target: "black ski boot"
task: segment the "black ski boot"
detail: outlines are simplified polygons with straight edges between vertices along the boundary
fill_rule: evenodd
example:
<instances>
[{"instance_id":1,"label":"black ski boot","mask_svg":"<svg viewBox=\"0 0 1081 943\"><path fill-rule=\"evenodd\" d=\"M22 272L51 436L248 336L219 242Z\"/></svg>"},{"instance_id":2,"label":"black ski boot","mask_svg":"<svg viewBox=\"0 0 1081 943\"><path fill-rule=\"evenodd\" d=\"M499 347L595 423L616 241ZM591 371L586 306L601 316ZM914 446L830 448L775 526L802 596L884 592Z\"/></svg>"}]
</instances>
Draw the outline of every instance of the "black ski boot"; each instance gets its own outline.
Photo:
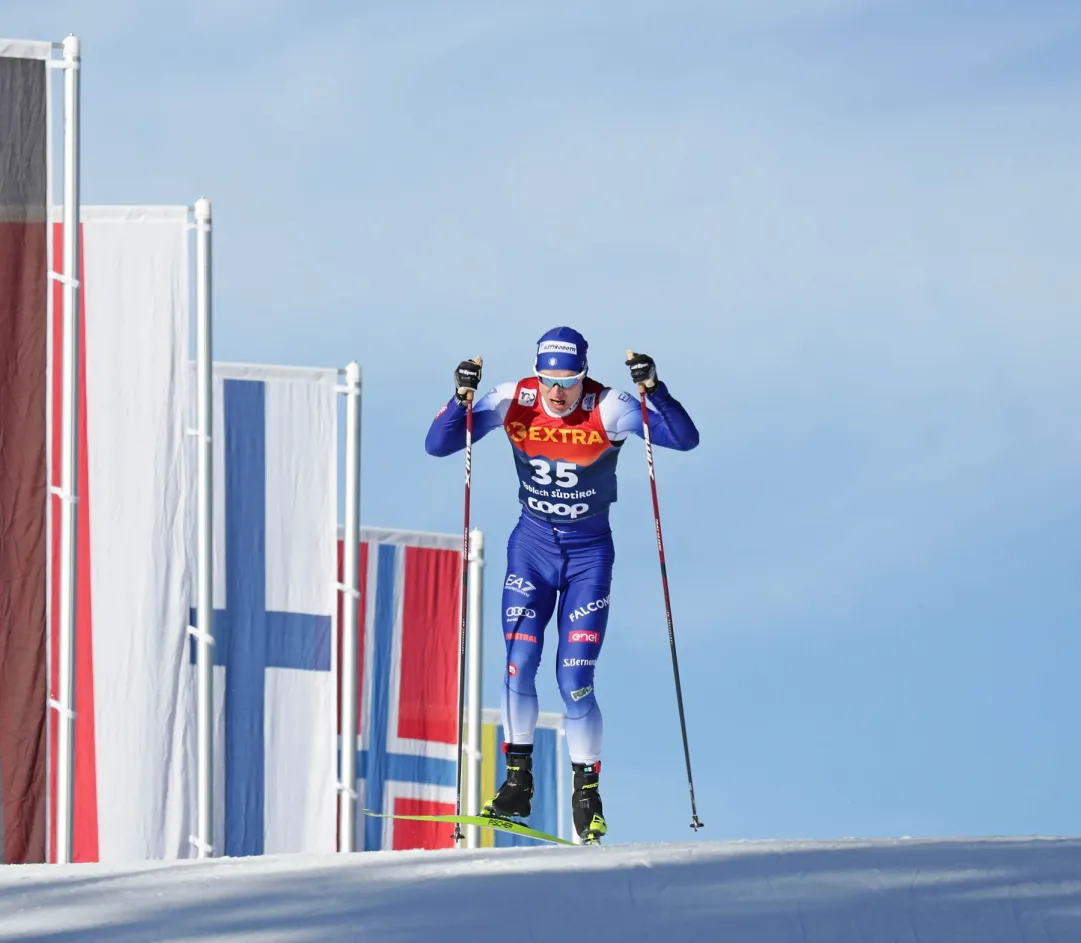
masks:
<instances>
[{"instance_id":1,"label":"black ski boot","mask_svg":"<svg viewBox=\"0 0 1081 943\"><path fill-rule=\"evenodd\" d=\"M584 764L572 763L574 791L572 797L572 809L574 828L584 844L598 844L601 837L606 834L607 829L598 788L599 774L601 765L599 761L592 764Z\"/></svg>"},{"instance_id":2,"label":"black ski boot","mask_svg":"<svg viewBox=\"0 0 1081 943\"><path fill-rule=\"evenodd\" d=\"M482 815L511 819L527 819L531 812L531 803L534 789L531 748L529 753L515 752L524 748L518 746L510 745L506 747L507 777L494 796L483 806Z\"/></svg>"}]
</instances>

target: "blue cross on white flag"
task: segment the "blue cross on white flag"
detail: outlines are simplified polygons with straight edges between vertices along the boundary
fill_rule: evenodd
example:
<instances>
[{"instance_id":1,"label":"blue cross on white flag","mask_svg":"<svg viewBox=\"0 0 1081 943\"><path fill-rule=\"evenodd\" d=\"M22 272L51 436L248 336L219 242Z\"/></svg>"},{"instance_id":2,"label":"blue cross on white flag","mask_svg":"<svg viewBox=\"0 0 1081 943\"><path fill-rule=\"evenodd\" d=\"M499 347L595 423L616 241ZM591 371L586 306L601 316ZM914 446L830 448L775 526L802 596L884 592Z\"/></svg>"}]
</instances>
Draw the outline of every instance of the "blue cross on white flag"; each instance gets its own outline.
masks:
<instances>
[{"instance_id":1,"label":"blue cross on white flag","mask_svg":"<svg viewBox=\"0 0 1081 943\"><path fill-rule=\"evenodd\" d=\"M337 657L336 629L337 507L337 374L335 370L215 364L214 375L214 606L215 792L214 854L232 856L314 851L331 852L336 849Z\"/></svg>"}]
</instances>

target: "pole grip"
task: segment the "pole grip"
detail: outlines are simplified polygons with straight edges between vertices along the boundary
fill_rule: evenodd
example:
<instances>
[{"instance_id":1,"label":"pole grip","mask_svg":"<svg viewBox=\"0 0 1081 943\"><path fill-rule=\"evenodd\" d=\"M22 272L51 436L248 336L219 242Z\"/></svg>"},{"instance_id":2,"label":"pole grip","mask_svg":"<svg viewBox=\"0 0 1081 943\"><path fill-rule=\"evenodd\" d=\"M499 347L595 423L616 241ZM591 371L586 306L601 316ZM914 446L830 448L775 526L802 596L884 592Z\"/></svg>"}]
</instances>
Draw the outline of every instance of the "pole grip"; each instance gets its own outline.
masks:
<instances>
[{"instance_id":1,"label":"pole grip","mask_svg":"<svg viewBox=\"0 0 1081 943\"><path fill-rule=\"evenodd\" d=\"M468 390L466 394L467 402L472 402L473 398L474 390ZM482 366L482 356L478 355L478 357L472 358L472 362L476 363L478 366Z\"/></svg>"},{"instance_id":2,"label":"pole grip","mask_svg":"<svg viewBox=\"0 0 1081 943\"><path fill-rule=\"evenodd\" d=\"M646 389L645 384L641 382L637 384L639 393L645 393ZM636 355L633 351L628 349L626 353L627 355L627 361L629 361Z\"/></svg>"}]
</instances>

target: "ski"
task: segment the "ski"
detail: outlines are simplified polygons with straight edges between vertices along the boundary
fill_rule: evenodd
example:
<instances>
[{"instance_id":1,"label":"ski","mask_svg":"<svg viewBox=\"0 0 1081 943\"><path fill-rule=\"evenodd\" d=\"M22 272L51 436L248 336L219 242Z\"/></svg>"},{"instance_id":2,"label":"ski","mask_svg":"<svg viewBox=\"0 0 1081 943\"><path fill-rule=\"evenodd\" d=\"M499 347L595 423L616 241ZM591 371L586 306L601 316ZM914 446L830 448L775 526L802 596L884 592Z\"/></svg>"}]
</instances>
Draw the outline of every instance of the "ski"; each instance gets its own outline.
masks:
<instances>
[{"instance_id":1,"label":"ski","mask_svg":"<svg viewBox=\"0 0 1081 943\"><path fill-rule=\"evenodd\" d=\"M512 833L556 844L574 845L574 842L534 829L520 822L491 816L446 814L440 815L378 813L368 809L363 809L364 814L374 817L444 822L490 828Z\"/></svg>"}]
</instances>

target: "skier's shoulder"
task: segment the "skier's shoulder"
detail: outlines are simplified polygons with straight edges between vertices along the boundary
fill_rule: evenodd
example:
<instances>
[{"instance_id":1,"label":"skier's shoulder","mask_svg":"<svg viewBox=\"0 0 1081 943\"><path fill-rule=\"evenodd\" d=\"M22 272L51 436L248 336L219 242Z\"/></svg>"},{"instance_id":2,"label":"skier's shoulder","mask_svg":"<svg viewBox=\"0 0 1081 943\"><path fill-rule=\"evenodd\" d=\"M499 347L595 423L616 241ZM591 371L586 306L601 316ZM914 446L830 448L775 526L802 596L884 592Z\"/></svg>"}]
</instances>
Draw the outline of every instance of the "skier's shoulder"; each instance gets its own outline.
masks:
<instances>
[{"instance_id":1,"label":"skier's shoulder","mask_svg":"<svg viewBox=\"0 0 1081 943\"><path fill-rule=\"evenodd\" d=\"M510 410L515 406L531 406L536 402L537 394L534 377L532 391L528 386L529 377L522 380L502 382L496 384L480 397L475 406L475 411L484 414L492 414L501 421L505 420Z\"/></svg>"},{"instance_id":2,"label":"skier's shoulder","mask_svg":"<svg viewBox=\"0 0 1081 943\"><path fill-rule=\"evenodd\" d=\"M478 408L493 408L505 407L515 396L518 384L513 381L496 383L483 394L477 404Z\"/></svg>"},{"instance_id":3,"label":"skier's shoulder","mask_svg":"<svg viewBox=\"0 0 1081 943\"><path fill-rule=\"evenodd\" d=\"M516 381L504 384L507 404L528 408L532 408L538 406L539 392L538 379L534 376L525 376Z\"/></svg>"},{"instance_id":4,"label":"skier's shoulder","mask_svg":"<svg viewBox=\"0 0 1081 943\"><path fill-rule=\"evenodd\" d=\"M513 380L497 383L492 389L492 393L502 399L508 400L513 398L517 392L520 386L522 381L518 380Z\"/></svg>"},{"instance_id":5,"label":"skier's shoulder","mask_svg":"<svg viewBox=\"0 0 1081 943\"><path fill-rule=\"evenodd\" d=\"M610 420L615 420L622 415L635 412L637 408L637 403L634 397L628 392L618 388L597 384L599 388L596 392L596 405L606 423Z\"/></svg>"},{"instance_id":6,"label":"skier's shoulder","mask_svg":"<svg viewBox=\"0 0 1081 943\"><path fill-rule=\"evenodd\" d=\"M635 428L635 419L638 414L638 406L633 396L624 390L587 378L583 393L582 406L583 410L595 416L611 441L617 443Z\"/></svg>"}]
</instances>

